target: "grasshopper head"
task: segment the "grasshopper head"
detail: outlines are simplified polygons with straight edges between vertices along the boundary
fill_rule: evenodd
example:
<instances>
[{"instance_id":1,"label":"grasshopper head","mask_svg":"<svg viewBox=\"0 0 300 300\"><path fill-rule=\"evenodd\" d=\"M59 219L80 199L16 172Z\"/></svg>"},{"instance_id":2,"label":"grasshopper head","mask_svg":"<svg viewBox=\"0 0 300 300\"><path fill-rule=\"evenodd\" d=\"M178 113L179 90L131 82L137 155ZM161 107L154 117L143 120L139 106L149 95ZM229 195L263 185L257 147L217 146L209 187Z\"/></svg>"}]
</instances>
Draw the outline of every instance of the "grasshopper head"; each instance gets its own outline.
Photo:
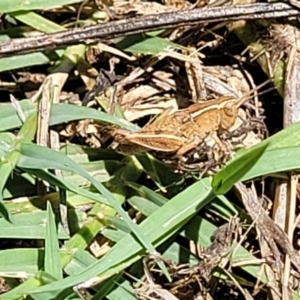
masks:
<instances>
[{"instance_id":1,"label":"grasshopper head","mask_svg":"<svg viewBox=\"0 0 300 300\"><path fill-rule=\"evenodd\" d=\"M238 115L238 109L237 100L232 100L226 102L220 112L221 112L220 117L221 115L220 125L223 130L227 130L232 126L233 126L235 122Z\"/></svg>"},{"instance_id":2,"label":"grasshopper head","mask_svg":"<svg viewBox=\"0 0 300 300\"><path fill-rule=\"evenodd\" d=\"M221 129L225 130L229 130L231 126L233 126L238 116L238 111L241 106L252 98L253 98L253 96L257 91L259 89L271 82L271 80L267 80L267 81L258 86L252 90L246 95L243 97L239 99L229 99L229 98L223 102L220 108L220 125ZM264 93L270 90L267 90L262 93Z\"/></svg>"}]
</instances>

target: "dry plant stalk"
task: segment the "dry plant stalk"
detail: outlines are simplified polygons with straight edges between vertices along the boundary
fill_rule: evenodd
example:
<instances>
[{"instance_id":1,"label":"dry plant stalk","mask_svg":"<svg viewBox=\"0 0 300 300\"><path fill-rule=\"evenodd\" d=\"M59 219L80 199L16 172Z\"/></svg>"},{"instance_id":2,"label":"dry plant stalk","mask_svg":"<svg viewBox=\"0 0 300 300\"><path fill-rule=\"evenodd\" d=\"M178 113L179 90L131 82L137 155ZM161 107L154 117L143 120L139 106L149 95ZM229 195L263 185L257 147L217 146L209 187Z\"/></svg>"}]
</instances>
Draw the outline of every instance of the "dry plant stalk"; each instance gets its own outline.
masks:
<instances>
[{"instance_id":1,"label":"dry plant stalk","mask_svg":"<svg viewBox=\"0 0 300 300\"><path fill-rule=\"evenodd\" d=\"M284 231L266 214L259 201L253 186L253 189L247 189L245 185L241 183L237 183L235 186L240 193L242 201L248 213L254 222L271 249L277 266L280 266L281 264L280 252L277 246L277 244L285 254L289 256L296 270L300 273L300 260L288 237Z\"/></svg>"},{"instance_id":2,"label":"dry plant stalk","mask_svg":"<svg viewBox=\"0 0 300 300\"><path fill-rule=\"evenodd\" d=\"M300 115L299 88L298 86L300 70L299 71L300 61L299 44L300 34L298 29L288 24L272 24L272 26L267 27L259 34L268 37L266 41L262 41L255 31L255 24L248 23L241 27L241 22L237 22L232 27L236 27L235 32L238 36L248 48L250 55L257 60L266 74L270 76L274 76L274 83L278 91L284 99L283 112L283 128L300 121ZM284 179L276 179L276 184L273 207L273 212L272 216L276 224L286 231L291 241L293 241L296 205L296 195L298 180L297 175L290 174L288 180ZM284 273L281 279L283 288L282 293L287 299L288 293L287 288L290 276L290 258L286 256L285 268Z\"/></svg>"},{"instance_id":3,"label":"dry plant stalk","mask_svg":"<svg viewBox=\"0 0 300 300\"><path fill-rule=\"evenodd\" d=\"M294 16L300 15L300 11L285 3L252 3L254 4L230 6L214 7L208 7L190 10L185 10L174 12L145 16L141 18L133 18L109 22L105 24L99 24L80 29L66 30L62 32L50 34L44 34L32 37L15 39L0 44L0 57L29 53L48 50L49 49L55 49L74 44L84 43L88 44L97 42L100 40L135 34L138 33L152 31L160 29L175 28L179 26L188 26L196 24L217 22L227 20L227 21L240 20L276 18Z\"/></svg>"}]
</instances>

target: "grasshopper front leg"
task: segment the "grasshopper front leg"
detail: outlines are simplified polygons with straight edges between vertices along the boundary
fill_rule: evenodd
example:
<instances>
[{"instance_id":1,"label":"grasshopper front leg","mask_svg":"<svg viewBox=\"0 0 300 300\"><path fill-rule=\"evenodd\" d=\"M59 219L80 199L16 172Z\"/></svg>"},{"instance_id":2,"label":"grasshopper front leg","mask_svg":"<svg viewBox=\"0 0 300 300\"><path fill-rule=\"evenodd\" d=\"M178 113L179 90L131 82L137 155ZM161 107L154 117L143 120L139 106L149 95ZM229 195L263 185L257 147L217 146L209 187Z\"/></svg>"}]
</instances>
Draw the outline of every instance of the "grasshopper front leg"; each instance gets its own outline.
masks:
<instances>
[{"instance_id":1,"label":"grasshopper front leg","mask_svg":"<svg viewBox=\"0 0 300 300\"><path fill-rule=\"evenodd\" d=\"M204 143L205 141L206 136L203 138L204 135L194 135L193 140L191 140L186 144L179 148L176 154L177 157L181 157L183 156L194 149L195 149L200 145ZM216 132L214 132L210 134L210 136L214 141L221 152L222 153L226 155L227 157L230 152L230 151L219 138Z\"/></svg>"},{"instance_id":2,"label":"grasshopper front leg","mask_svg":"<svg viewBox=\"0 0 300 300\"><path fill-rule=\"evenodd\" d=\"M201 176L214 166L216 165L216 161L213 156L213 151L206 149L209 147L204 143L204 139L200 138L200 136L195 136L193 140L184 145L179 149L175 155L175 157L179 160L178 165L179 165L179 169L186 171L196 171L201 170ZM199 159L201 160L197 163L186 163L186 157L189 161L188 156L192 156L193 157L195 153L199 153L201 157L203 153L204 154L205 160Z\"/></svg>"},{"instance_id":3,"label":"grasshopper front leg","mask_svg":"<svg viewBox=\"0 0 300 300\"><path fill-rule=\"evenodd\" d=\"M189 142L181 147L177 152L175 156L180 160L179 164L183 170L202 170L201 173L202 175L208 171L212 168L216 167L223 164L225 160L229 158L231 152L229 148L221 141L216 132L209 134L209 141L207 136L204 140L201 136L194 136L194 139ZM193 156L197 153L199 155L200 159L198 163L193 163L189 164L183 159L189 156Z\"/></svg>"}]
</instances>

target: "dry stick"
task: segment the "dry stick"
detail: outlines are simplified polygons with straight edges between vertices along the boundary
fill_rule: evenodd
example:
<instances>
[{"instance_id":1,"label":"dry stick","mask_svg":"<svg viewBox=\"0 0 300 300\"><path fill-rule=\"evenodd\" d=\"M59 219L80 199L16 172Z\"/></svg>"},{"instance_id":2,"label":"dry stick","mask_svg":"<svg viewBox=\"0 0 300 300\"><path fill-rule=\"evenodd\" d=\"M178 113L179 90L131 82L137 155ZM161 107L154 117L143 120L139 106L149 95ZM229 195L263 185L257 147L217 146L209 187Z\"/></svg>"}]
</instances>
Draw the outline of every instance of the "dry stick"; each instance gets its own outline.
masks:
<instances>
[{"instance_id":1,"label":"dry stick","mask_svg":"<svg viewBox=\"0 0 300 300\"><path fill-rule=\"evenodd\" d=\"M51 106L51 90L52 80L48 78L44 83L42 91L42 96L40 102L39 100L38 109L38 115L37 138L37 144L44 147L48 147L49 141L49 137L48 133L49 127L49 122ZM38 195L45 195L47 192L47 183L42 180L38 179L36 180L37 186L37 191Z\"/></svg>"},{"instance_id":2,"label":"dry stick","mask_svg":"<svg viewBox=\"0 0 300 300\"><path fill-rule=\"evenodd\" d=\"M26 38L13 39L8 42L0 43L0 57L22 54L59 48L69 45L81 43L89 44L101 40L161 29L164 29L203 23L208 23L226 21L275 18L282 17L287 17L300 15L300 11L285 3L254 3L254 4L234 6L208 7L197 9L151 15L135 18L131 18L90 26L80 29L66 30L58 33L48 34Z\"/></svg>"},{"instance_id":3,"label":"dry stick","mask_svg":"<svg viewBox=\"0 0 300 300\"><path fill-rule=\"evenodd\" d=\"M258 201L256 193L252 190L247 188L243 183L239 182L234 185L241 194L242 201L248 213L252 219L256 221L257 227L273 252L274 257L276 262L280 262L280 254L278 249L275 245L279 245L284 254L289 256L290 259L299 274L300 272L300 259L297 254L292 244L287 235L282 228L277 225L266 213L263 209L259 201Z\"/></svg>"},{"instance_id":4,"label":"dry stick","mask_svg":"<svg viewBox=\"0 0 300 300\"><path fill-rule=\"evenodd\" d=\"M288 39L291 43L291 49L288 56L285 76L284 93L284 120L283 124L285 128L295 123L300 121L300 102L298 97L299 89L299 76L300 64L299 41L300 35L298 29L287 27L286 28L291 35ZM277 213L277 218L281 213L284 217L285 224L281 224L287 233L290 241L293 241L294 233L295 213L297 205L296 200L297 185L299 180L299 175L295 175L290 173L288 181L277 187L283 191L285 191L285 196L282 200L281 208ZM284 299L289 295L288 286L290 274L290 259L287 255L285 258L284 272L282 280L283 286L283 292L282 292ZM286 207L282 207L283 204Z\"/></svg>"}]
</instances>

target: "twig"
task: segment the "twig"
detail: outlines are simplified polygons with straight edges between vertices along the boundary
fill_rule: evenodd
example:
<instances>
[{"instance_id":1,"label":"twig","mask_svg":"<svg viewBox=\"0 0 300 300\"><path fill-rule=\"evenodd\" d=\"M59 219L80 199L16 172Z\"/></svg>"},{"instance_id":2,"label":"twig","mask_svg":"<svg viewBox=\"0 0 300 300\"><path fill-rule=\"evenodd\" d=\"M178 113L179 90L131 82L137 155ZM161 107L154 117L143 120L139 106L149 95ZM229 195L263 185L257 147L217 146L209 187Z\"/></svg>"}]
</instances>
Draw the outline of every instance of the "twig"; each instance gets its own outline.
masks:
<instances>
[{"instance_id":1,"label":"twig","mask_svg":"<svg viewBox=\"0 0 300 300\"><path fill-rule=\"evenodd\" d=\"M300 11L285 3L255 3L245 5L214 7L206 7L204 8L151 15L135 18L131 18L94 25L79 29L66 30L58 33L47 34L26 38L13 39L8 42L0 43L0 57L16 55L59 48L69 45L81 43L90 44L100 40L109 39L122 36L157 30L197 24L225 21L243 20L288 17L300 15Z\"/></svg>"},{"instance_id":2,"label":"twig","mask_svg":"<svg viewBox=\"0 0 300 300\"><path fill-rule=\"evenodd\" d=\"M50 113L51 105L51 92L52 80L48 78L45 82L43 86L42 92L42 96L38 104L38 121L37 132L36 143L41 146L46 147L48 147L49 135L48 136L49 124ZM45 195L47 192L47 183L44 181L37 178L36 182L38 195Z\"/></svg>"}]
</instances>

